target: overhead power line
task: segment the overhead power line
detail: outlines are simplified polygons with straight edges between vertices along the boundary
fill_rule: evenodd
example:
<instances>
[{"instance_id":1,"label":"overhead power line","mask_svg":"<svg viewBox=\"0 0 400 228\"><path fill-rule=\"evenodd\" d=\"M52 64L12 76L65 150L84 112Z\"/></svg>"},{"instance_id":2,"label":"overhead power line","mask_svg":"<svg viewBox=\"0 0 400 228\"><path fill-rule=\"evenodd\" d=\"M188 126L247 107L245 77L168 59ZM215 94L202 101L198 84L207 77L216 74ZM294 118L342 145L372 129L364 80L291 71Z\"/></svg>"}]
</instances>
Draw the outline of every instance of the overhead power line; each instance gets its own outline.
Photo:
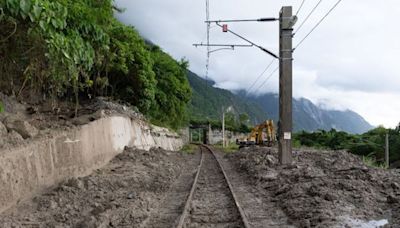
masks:
<instances>
[{"instance_id":1,"label":"overhead power line","mask_svg":"<svg viewBox=\"0 0 400 228\"><path fill-rule=\"evenodd\" d=\"M294 49L296 49L311 35L315 30L327 17L339 4L342 0L338 0L335 4L321 19L310 31L295 47Z\"/></svg>"},{"instance_id":2,"label":"overhead power line","mask_svg":"<svg viewBox=\"0 0 400 228\"><path fill-rule=\"evenodd\" d=\"M246 94L246 95L250 93L251 90L256 84L259 80L272 65L274 63L275 59L272 59L272 60L263 71L256 79L252 84L246 91L247 91Z\"/></svg>"},{"instance_id":3,"label":"overhead power line","mask_svg":"<svg viewBox=\"0 0 400 228\"><path fill-rule=\"evenodd\" d=\"M228 32L236 36L258 48L272 56L277 59L279 59L279 57L277 55L263 47L255 43L233 31L229 29L227 29L227 33ZM224 27L217 22L215 22L219 27L223 28Z\"/></svg>"},{"instance_id":4,"label":"overhead power line","mask_svg":"<svg viewBox=\"0 0 400 228\"><path fill-rule=\"evenodd\" d=\"M295 15L297 16L301 10L305 2L305 0L302 0L302 1Z\"/></svg>"},{"instance_id":5,"label":"overhead power line","mask_svg":"<svg viewBox=\"0 0 400 228\"><path fill-rule=\"evenodd\" d=\"M260 89L265 85L274 74L276 72L279 70L279 66L278 65L264 81L255 91L256 94L259 90Z\"/></svg>"},{"instance_id":6,"label":"overhead power line","mask_svg":"<svg viewBox=\"0 0 400 228\"><path fill-rule=\"evenodd\" d=\"M297 33L303 26L314 12L318 7L323 0L319 0L319 2L318 2L307 16L305 19L299 26L294 33L294 34L298 34Z\"/></svg>"}]
</instances>

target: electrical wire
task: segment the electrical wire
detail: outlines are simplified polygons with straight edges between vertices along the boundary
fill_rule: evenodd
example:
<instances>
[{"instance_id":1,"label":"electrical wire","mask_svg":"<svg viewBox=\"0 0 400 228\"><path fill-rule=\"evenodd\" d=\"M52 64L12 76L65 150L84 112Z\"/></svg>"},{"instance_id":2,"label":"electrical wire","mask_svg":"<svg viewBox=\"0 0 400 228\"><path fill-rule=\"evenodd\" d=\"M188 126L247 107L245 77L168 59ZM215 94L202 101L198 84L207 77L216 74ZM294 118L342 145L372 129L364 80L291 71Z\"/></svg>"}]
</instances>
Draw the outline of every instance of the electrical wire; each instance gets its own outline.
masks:
<instances>
[{"instance_id":1,"label":"electrical wire","mask_svg":"<svg viewBox=\"0 0 400 228\"><path fill-rule=\"evenodd\" d=\"M318 7L323 0L319 0L319 2L318 2L307 16L305 19L296 30L294 33L294 34L298 34L297 33L303 26L314 12Z\"/></svg>"},{"instance_id":2,"label":"electrical wire","mask_svg":"<svg viewBox=\"0 0 400 228\"><path fill-rule=\"evenodd\" d=\"M259 80L272 65L274 63L275 59L272 59L272 60L268 65L263 71L256 79L252 84L246 91L247 91L246 93L246 97L250 92L251 90L256 84Z\"/></svg>"},{"instance_id":3,"label":"electrical wire","mask_svg":"<svg viewBox=\"0 0 400 228\"><path fill-rule=\"evenodd\" d=\"M207 23L207 54L206 65L206 69L205 78L206 84L207 86L207 81L209 72L210 56L210 45L209 47L210 41L210 32L211 24L209 23ZM206 20L208 21L210 19L209 6L209 0L206 0Z\"/></svg>"},{"instance_id":4,"label":"electrical wire","mask_svg":"<svg viewBox=\"0 0 400 228\"><path fill-rule=\"evenodd\" d=\"M255 93L257 93L259 90L260 89L263 87L274 74L275 72L279 70L279 66L278 65L264 81L254 92Z\"/></svg>"},{"instance_id":5,"label":"electrical wire","mask_svg":"<svg viewBox=\"0 0 400 228\"><path fill-rule=\"evenodd\" d=\"M298 9L295 15L297 16L301 10L305 2L305 0L303 0Z\"/></svg>"},{"instance_id":6,"label":"electrical wire","mask_svg":"<svg viewBox=\"0 0 400 228\"><path fill-rule=\"evenodd\" d=\"M339 4L342 0L338 0L335 4L321 19L310 31L295 47L294 50L296 49L309 37L315 30L327 17Z\"/></svg>"}]
</instances>

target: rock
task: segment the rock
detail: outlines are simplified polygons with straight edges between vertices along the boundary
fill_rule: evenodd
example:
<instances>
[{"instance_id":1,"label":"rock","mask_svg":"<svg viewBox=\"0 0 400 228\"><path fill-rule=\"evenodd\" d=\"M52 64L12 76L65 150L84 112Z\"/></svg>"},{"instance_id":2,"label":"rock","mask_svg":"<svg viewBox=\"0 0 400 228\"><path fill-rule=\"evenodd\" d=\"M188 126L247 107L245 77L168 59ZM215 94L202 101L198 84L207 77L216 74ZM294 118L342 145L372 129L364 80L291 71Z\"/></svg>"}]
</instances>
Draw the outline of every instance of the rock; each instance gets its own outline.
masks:
<instances>
[{"instance_id":1,"label":"rock","mask_svg":"<svg viewBox=\"0 0 400 228\"><path fill-rule=\"evenodd\" d=\"M88 115L83 115L78 117L77 117L71 120L72 124L78 126L87 124L91 122L92 121L90 117L92 116Z\"/></svg>"},{"instance_id":2,"label":"rock","mask_svg":"<svg viewBox=\"0 0 400 228\"><path fill-rule=\"evenodd\" d=\"M27 113L31 115L37 113L38 113L38 107L32 106L30 108L29 106L26 110Z\"/></svg>"},{"instance_id":3,"label":"rock","mask_svg":"<svg viewBox=\"0 0 400 228\"><path fill-rule=\"evenodd\" d=\"M399 184L398 184L394 182L392 182L391 185L392 188L398 190L396 189L400 189L400 188Z\"/></svg>"},{"instance_id":4,"label":"rock","mask_svg":"<svg viewBox=\"0 0 400 228\"><path fill-rule=\"evenodd\" d=\"M25 139L35 137L38 133L39 131L33 126L26 121L24 121L11 117L5 119L5 124L6 128L10 131L12 131L12 130L18 133Z\"/></svg>"},{"instance_id":5,"label":"rock","mask_svg":"<svg viewBox=\"0 0 400 228\"><path fill-rule=\"evenodd\" d=\"M23 141L24 140L22 136L20 134L13 130L11 130L8 135L7 137L7 141L11 144L15 145Z\"/></svg>"},{"instance_id":6,"label":"rock","mask_svg":"<svg viewBox=\"0 0 400 228\"><path fill-rule=\"evenodd\" d=\"M129 193L127 197L127 199L134 199L135 198L135 194L133 193Z\"/></svg>"},{"instance_id":7,"label":"rock","mask_svg":"<svg viewBox=\"0 0 400 228\"><path fill-rule=\"evenodd\" d=\"M387 198L387 202L390 204L395 204L399 203L399 199L396 197L392 195L389 195Z\"/></svg>"},{"instance_id":8,"label":"rock","mask_svg":"<svg viewBox=\"0 0 400 228\"><path fill-rule=\"evenodd\" d=\"M0 124L0 137L2 137L6 136L8 132L6 127L1 121Z\"/></svg>"},{"instance_id":9,"label":"rock","mask_svg":"<svg viewBox=\"0 0 400 228\"><path fill-rule=\"evenodd\" d=\"M84 189L85 187L84 182L81 180L76 178L73 178L69 179L65 185L71 187L79 189Z\"/></svg>"},{"instance_id":10,"label":"rock","mask_svg":"<svg viewBox=\"0 0 400 228\"><path fill-rule=\"evenodd\" d=\"M337 198L334 194L330 193L326 193L324 197L325 200L329 201L333 201L337 200Z\"/></svg>"},{"instance_id":11,"label":"rock","mask_svg":"<svg viewBox=\"0 0 400 228\"><path fill-rule=\"evenodd\" d=\"M310 228L311 226L310 220L306 219L302 220L304 221L301 221L300 227L305 228Z\"/></svg>"},{"instance_id":12,"label":"rock","mask_svg":"<svg viewBox=\"0 0 400 228\"><path fill-rule=\"evenodd\" d=\"M278 177L278 173L276 171L272 170L269 171L263 175L261 177L262 180L269 181L273 181L277 179Z\"/></svg>"}]
</instances>

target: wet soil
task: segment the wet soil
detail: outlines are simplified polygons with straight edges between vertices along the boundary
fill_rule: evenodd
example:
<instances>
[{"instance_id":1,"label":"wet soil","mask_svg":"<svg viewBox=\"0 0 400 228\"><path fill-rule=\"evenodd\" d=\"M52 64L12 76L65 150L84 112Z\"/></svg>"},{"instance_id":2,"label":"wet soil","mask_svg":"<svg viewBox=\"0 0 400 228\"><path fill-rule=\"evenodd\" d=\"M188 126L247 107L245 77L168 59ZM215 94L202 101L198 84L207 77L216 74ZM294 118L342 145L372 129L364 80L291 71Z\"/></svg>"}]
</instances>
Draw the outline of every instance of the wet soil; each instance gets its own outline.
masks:
<instances>
[{"instance_id":1,"label":"wet soil","mask_svg":"<svg viewBox=\"0 0 400 228\"><path fill-rule=\"evenodd\" d=\"M385 170L366 166L359 157L343 151L323 151L301 150L295 151L293 165L279 166L276 149L252 147L254 148L242 148L239 152L225 156L239 172L245 173L251 177L251 182L256 187L264 189L265 194L286 214L292 224L298 227L375 227L367 225L368 221L386 219L390 222L384 227L400 227L400 172L396 170Z\"/></svg>"},{"instance_id":2,"label":"wet soil","mask_svg":"<svg viewBox=\"0 0 400 228\"><path fill-rule=\"evenodd\" d=\"M277 204L274 195L272 195L259 186L255 185L252 177L246 172L240 172L230 160L226 159L223 152L218 151L216 154L230 181L236 195L238 202L242 208L246 216L250 226L253 228L293 228L294 226L290 224L286 215Z\"/></svg>"},{"instance_id":3,"label":"wet soil","mask_svg":"<svg viewBox=\"0 0 400 228\"><path fill-rule=\"evenodd\" d=\"M187 186L191 186L190 181L190 176L185 180L185 174L192 174L197 167L198 156L185 154L157 149L146 151L127 148L124 152L117 156L105 167L96 171L90 176L71 179L42 194L29 201L24 202L0 215L0 223L2 228L37 227L43 228L66 227L152 227L144 226L154 215L155 210L159 208L165 198L166 193L170 192L176 180L186 181ZM162 227L171 227L167 225Z\"/></svg>"},{"instance_id":4,"label":"wet soil","mask_svg":"<svg viewBox=\"0 0 400 228\"><path fill-rule=\"evenodd\" d=\"M202 153L198 152L193 155L193 158L186 162L189 163L183 168L181 174L172 185L165 195L163 199L158 208L153 211L146 221L142 223L141 227L151 228L155 228L176 227L178 224L191 190L198 169L196 168L200 165L201 154Z\"/></svg>"},{"instance_id":5,"label":"wet soil","mask_svg":"<svg viewBox=\"0 0 400 228\"><path fill-rule=\"evenodd\" d=\"M82 101L78 111L78 116L75 116L75 103L58 101L59 102L45 101L40 103L30 104L20 101L13 97L7 96L0 92L0 101L4 106L4 112L0 112L0 150L12 149L18 146L30 143L31 138L50 137L58 131L64 131L82 125L89 123L98 119L113 115L122 115L141 120L146 120L142 114L138 112L137 108L125 104L110 100L106 98L98 97L94 99ZM14 123L19 123L18 125L23 125L18 127L19 131L9 127L17 124Z\"/></svg>"}]
</instances>

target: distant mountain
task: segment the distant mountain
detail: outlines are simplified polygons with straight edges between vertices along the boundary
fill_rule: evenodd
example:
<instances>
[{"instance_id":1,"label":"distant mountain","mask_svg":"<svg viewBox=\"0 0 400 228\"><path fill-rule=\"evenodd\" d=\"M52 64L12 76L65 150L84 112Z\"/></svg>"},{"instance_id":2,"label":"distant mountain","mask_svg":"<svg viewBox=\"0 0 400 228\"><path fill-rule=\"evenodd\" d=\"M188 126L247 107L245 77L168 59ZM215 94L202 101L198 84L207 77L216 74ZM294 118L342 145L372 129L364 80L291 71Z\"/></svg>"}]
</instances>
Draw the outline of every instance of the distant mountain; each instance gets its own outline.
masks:
<instances>
[{"instance_id":1,"label":"distant mountain","mask_svg":"<svg viewBox=\"0 0 400 228\"><path fill-rule=\"evenodd\" d=\"M190 107L191 116L197 119L203 119L207 118L216 119L220 119L222 107L232 106L236 114L247 113L250 118L252 123L258 123L268 118L277 121L279 116L279 98L277 94L270 93L259 96L246 97L246 95L242 90L236 93L226 90L213 87L214 83L210 81L206 81L195 74L189 71L187 76L192 87L193 93L192 101ZM327 110L320 108L307 99L302 98L300 99L293 99L293 103L294 131L306 130L307 131L314 131L320 129L329 130L333 128L351 133L363 133L373 128L365 119L358 114L349 110L345 111Z\"/></svg>"},{"instance_id":2,"label":"distant mountain","mask_svg":"<svg viewBox=\"0 0 400 228\"><path fill-rule=\"evenodd\" d=\"M293 99L293 111L294 131L306 130L307 131L313 131L320 129L329 130L333 128L337 130L358 134L359 133L363 133L373 128L373 126L366 121L362 116L350 110L342 111L322 109L314 104L309 100L304 98ZM272 118L278 121L279 111L279 98L277 94L268 93L257 97L250 98L253 100Z\"/></svg>"},{"instance_id":3,"label":"distant mountain","mask_svg":"<svg viewBox=\"0 0 400 228\"><path fill-rule=\"evenodd\" d=\"M249 102L227 90L216 88L212 86L215 84L213 81L207 81L198 76L192 72L188 71L188 77L193 93L189 111L192 119L204 119L208 118L213 119L220 119L221 117L223 107L225 108L232 107L234 112L238 115L242 113L247 113L251 119L252 122L257 122L261 121L266 118L265 113L261 107L255 103Z\"/></svg>"}]
</instances>

